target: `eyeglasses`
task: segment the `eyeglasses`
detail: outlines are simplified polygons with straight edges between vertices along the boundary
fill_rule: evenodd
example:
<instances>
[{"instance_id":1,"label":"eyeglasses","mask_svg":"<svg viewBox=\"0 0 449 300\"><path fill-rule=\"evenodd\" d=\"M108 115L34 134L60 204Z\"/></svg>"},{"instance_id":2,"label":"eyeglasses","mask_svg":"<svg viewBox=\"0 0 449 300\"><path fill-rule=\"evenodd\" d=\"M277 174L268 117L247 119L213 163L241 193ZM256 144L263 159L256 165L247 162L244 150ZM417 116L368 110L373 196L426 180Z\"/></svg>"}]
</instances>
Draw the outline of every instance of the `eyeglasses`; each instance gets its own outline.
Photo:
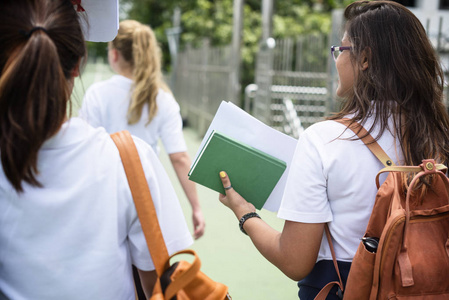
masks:
<instances>
[{"instance_id":1,"label":"eyeglasses","mask_svg":"<svg viewBox=\"0 0 449 300\"><path fill-rule=\"evenodd\" d=\"M353 48L349 46L331 46L331 53L334 60L335 61L336 61L338 57L341 53L342 51L346 50L350 50Z\"/></svg>"}]
</instances>

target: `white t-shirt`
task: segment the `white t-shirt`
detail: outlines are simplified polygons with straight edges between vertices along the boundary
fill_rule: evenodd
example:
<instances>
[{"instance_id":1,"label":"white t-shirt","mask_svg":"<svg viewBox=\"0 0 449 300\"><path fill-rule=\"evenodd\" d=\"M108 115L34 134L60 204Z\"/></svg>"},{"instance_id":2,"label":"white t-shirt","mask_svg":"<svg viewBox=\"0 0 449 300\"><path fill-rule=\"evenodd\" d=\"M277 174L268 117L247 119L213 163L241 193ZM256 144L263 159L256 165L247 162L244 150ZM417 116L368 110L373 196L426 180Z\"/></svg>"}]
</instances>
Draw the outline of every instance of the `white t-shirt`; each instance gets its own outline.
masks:
<instances>
[{"instance_id":1,"label":"white t-shirt","mask_svg":"<svg viewBox=\"0 0 449 300\"><path fill-rule=\"evenodd\" d=\"M94 129L78 117L66 122L56 135L44 143L38 155L38 180L44 187L39 188L24 184L24 192L18 194L7 181L4 172L0 170L0 299L59 299L135 299L131 263L143 270L154 270L118 151L113 141L103 128ZM165 242L170 253L186 248L193 243L175 192L158 158L150 147L140 139L134 138L150 188Z\"/></svg>"},{"instance_id":2,"label":"white t-shirt","mask_svg":"<svg viewBox=\"0 0 449 300\"><path fill-rule=\"evenodd\" d=\"M375 182L375 178L378 172L384 167L380 162L360 140L347 140L355 137L354 133L343 125L334 121L323 121L310 126L300 137L295 152L287 181L286 188L277 217L287 220L306 223L323 223L330 222L329 226L337 259L343 261L351 261L364 234L374 203L377 190ZM378 142L379 144L395 163L402 160L399 143L395 146L395 140L387 129ZM324 259L333 260L324 234L317 261ZM370 119L364 127L369 129L372 123ZM371 136L376 137L378 129ZM381 176L382 183L386 176Z\"/></svg>"},{"instance_id":3,"label":"white t-shirt","mask_svg":"<svg viewBox=\"0 0 449 300\"><path fill-rule=\"evenodd\" d=\"M127 113L131 96L131 92L133 81L130 79L120 75L115 75L108 80L96 83L89 87L85 94L82 106L79 112L79 116L95 127L104 127L108 133L113 133L122 130L127 130L132 134L142 139L153 147L154 151L159 154L158 141L160 138L168 154L187 151L182 129L182 118L180 114L180 109L178 104L172 95L160 89L156 98L157 108L157 113L148 125L148 106L145 104L142 111L142 115L138 123L128 125Z\"/></svg>"}]
</instances>

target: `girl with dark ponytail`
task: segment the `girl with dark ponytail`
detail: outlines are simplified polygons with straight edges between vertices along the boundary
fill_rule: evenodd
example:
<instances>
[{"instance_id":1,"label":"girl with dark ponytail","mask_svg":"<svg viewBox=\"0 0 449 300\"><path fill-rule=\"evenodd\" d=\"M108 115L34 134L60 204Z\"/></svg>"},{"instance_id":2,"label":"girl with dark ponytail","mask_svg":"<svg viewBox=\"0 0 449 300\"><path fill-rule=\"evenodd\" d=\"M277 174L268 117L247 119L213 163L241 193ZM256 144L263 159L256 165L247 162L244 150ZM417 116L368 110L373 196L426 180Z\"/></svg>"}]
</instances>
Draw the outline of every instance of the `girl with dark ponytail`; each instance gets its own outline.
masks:
<instances>
[{"instance_id":1,"label":"girl with dark ponytail","mask_svg":"<svg viewBox=\"0 0 449 300\"><path fill-rule=\"evenodd\" d=\"M80 119L67 117L75 77L79 75L80 63L86 54L85 43L77 12L70 0L2 0L0 12L0 155L1 159L0 182L0 299L135 299L132 264L138 268L143 286L149 297L154 281L154 269L139 222L119 154L108 133L102 129L95 129ZM164 237L171 253L186 248L192 241L175 193L161 164L148 145L140 141L135 141L145 170Z\"/></svg>"},{"instance_id":2,"label":"girl with dark ponytail","mask_svg":"<svg viewBox=\"0 0 449 300\"><path fill-rule=\"evenodd\" d=\"M5 174L16 191L23 192L23 181L37 187L41 183L36 179L38 151L45 141L59 130L66 116L67 105L73 83L72 79L78 72L80 59L85 55L85 49L83 37L80 26L74 26L64 15L67 11L74 15L72 5L54 2L49 3L50 9L54 10L53 18L48 18L46 10L38 7L38 2L31 2L30 5L16 5L21 7L16 14L3 14L0 41L2 52L0 64L1 73L0 82L0 122L1 133L0 138L1 160ZM65 45L65 52L58 49L57 44ZM11 30L14 26L17 30Z\"/></svg>"}]
</instances>

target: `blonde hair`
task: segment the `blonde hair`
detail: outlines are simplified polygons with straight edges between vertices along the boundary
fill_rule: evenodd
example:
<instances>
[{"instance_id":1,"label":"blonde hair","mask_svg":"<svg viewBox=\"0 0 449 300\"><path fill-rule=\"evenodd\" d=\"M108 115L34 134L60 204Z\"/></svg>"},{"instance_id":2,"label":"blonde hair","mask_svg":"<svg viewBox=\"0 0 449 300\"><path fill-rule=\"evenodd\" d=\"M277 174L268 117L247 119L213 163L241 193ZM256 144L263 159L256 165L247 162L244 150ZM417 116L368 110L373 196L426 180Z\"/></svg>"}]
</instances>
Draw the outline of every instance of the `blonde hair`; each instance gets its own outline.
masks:
<instances>
[{"instance_id":1,"label":"blonde hair","mask_svg":"<svg viewBox=\"0 0 449 300\"><path fill-rule=\"evenodd\" d=\"M168 86L164 83L161 68L161 62L162 54L154 33L150 27L133 20L125 20L120 23L118 33L115 39L111 42L111 46L120 52L126 62L131 66L134 80L130 104L129 105L127 116L129 124L135 124L140 120L144 104L148 103L148 125L157 113L157 108L156 97L160 88L170 92Z\"/></svg>"}]
</instances>

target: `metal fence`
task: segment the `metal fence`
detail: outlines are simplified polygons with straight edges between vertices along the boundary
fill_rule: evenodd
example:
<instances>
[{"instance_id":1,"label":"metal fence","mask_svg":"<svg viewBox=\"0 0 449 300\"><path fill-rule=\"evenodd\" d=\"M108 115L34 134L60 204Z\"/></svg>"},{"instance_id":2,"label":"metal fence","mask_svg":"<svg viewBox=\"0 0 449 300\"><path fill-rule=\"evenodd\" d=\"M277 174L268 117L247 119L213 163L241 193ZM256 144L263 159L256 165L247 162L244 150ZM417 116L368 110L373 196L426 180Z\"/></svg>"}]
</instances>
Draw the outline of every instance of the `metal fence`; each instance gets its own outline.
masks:
<instances>
[{"instance_id":1,"label":"metal fence","mask_svg":"<svg viewBox=\"0 0 449 300\"><path fill-rule=\"evenodd\" d=\"M323 34L302 36L295 39L274 40L270 38L261 44L257 56L255 75L255 83L245 88L244 109L263 122L273 127L296 137L301 130L322 119L328 114L332 103L329 85L330 79L328 50L329 46L329 37ZM211 47L206 40L201 48L193 49L189 47L178 54L177 71L172 80L173 88L176 98L180 104L183 117L201 134L205 133L221 101L233 99L232 79L233 65L231 54L231 46L217 48Z\"/></svg>"},{"instance_id":2,"label":"metal fence","mask_svg":"<svg viewBox=\"0 0 449 300\"><path fill-rule=\"evenodd\" d=\"M275 41L268 40L260 49L257 60L256 77L257 88L254 97L245 97L245 105L252 114L274 128L285 132L285 124L289 118L286 113L285 100L292 104L300 121L301 126L305 128L322 119L327 114L327 103L329 98L328 87L328 35L307 35L292 39L286 39Z\"/></svg>"},{"instance_id":3,"label":"metal fence","mask_svg":"<svg viewBox=\"0 0 449 300\"><path fill-rule=\"evenodd\" d=\"M257 58L254 91L245 97L244 108L250 113L265 123L284 132L288 131L286 124L293 117L290 112L287 117L285 104L287 100L291 102L302 126L306 127L323 118L326 113L326 104L329 97L327 88L328 80L327 70L328 62L328 40L326 35L311 35L297 38L275 41L271 38L265 45L261 45ZM234 99L233 91L230 87L232 78L232 67L231 46L217 47L210 47L206 40L201 47L195 49L188 47L178 54L177 71L172 80L174 93L181 107L181 112L188 124L198 130L199 134L205 133L221 101ZM292 120L293 124L298 124L298 120ZM290 132L299 132L297 128Z\"/></svg>"},{"instance_id":4,"label":"metal fence","mask_svg":"<svg viewBox=\"0 0 449 300\"><path fill-rule=\"evenodd\" d=\"M209 43L206 39L200 48L194 49L189 46L183 51L178 54L177 71L172 81L174 93L180 105L183 118L201 134L205 133L212 119L222 100L228 100L234 97L232 89L230 88L232 79L231 46L217 47L210 47Z\"/></svg>"},{"instance_id":5,"label":"metal fence","mask_svg":"<svg viewBox=\"0 0 449 300\"><path fill-rule=\"evenodd\" d=\"M342 10L335 10L332 14L332 32L328 35L312 35L302 36L295 39L274 40L270 38L261 43L257 57L255 75L255 83L245 87L244 109L263 122L281 131L294 136L305 128L322 119L338 109L338 100L335 92L337 84L337 74L334 62L330 56L329 51L330 45L340 43L344 21L342 15ZM233 62L231 45L223 47L210 47L206 40L201 47L196 49L188 47L178 55L177 71L172 81L176 98L180 104L183 117L198 131L200 135L205 133L221 101L226 100L232 100L235 96L232 84L233 65L238 65ZM443 62L446 61L445 72L448 76L449 46L448 39L439 35L438 40L442 39L446 43L438 43L437 49ZM445 92L446 101L449 97L446 83Z\"/></svg>"}]
</instances>

